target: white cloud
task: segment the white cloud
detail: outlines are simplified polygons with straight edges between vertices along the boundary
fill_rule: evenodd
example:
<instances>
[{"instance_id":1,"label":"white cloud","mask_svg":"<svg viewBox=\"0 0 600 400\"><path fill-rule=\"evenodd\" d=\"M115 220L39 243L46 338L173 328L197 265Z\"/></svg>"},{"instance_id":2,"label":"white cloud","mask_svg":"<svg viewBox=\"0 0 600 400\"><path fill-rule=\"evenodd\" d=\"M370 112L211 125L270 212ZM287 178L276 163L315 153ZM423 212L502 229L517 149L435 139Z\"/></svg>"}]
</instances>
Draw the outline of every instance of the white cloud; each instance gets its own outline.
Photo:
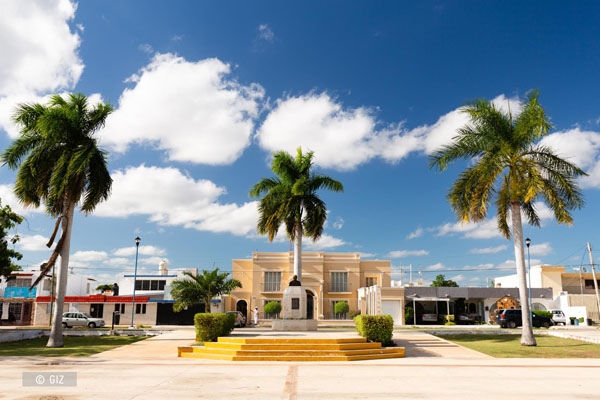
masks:
<instances>
[{"instance_id":1,"label":"white cloud","mask_svg":"<svg viewBox=\"0 0 600 400\"><path fill-rule=\"evenodd\" d=\"M437 271L450 269L447 267L442 263L439 263L438 261L438 263L428 266L423 269L426 271Z\"/></svg>"},{"instance_id":2,"label":"white cloud","mask_svg":"<svg viewBox=\"0 0 600 400\"><path fill-rule=\"evenodd\" d=\"M155 246L149 245L139 245L139 255L148 256L161 256L166 255L166 250ZM117 249L112 252L113 255L119 257L130 257L135 256L136 252L136 246L132 246L130 247L126 247ZM128 258L126 262L131 262Z\"/></svg>"},{"instance_id":3,"label":"white cloud","mask_svg":"<svg viewBox=\"0 0 600 400\"><path fill-rule=\"evenodd\" d=\"M139 262L143 264L149 265L153 265L157 266L164 260L168 262L168 259L162 258L164 257L160 257L154 256L156 257L148 257L140 259Z\"/></svg>"},{"instance_id":4,"label":"white cloud","mask_svg":"<svg viewBox=\"0 0 600 400\"><path fill-rule=\"evenodd\" d=\"M154 50L152 46L151 45L147 43L143 43L138 46L138 50L147 54L152 54Z\"/></svg>"},{"instance_id":5,"label":"white cloud","mask_svg":"<svg viewBox=\"0 0 600 400\"><path fill-rule=\"evenodd\" d=\"M458 274L458 275L453 276L447 279L457 282L460 286L462 280L463 282L466 278L466 276L462 274Z\"/></svg>"},{"instance_id":6,"label":"white cloud","mask_svg":"<svg viewBox=\"0 0 600 400\"><path fill-rule=\"evenodd\" d=\"M531 255L542 256L547 255L553 253L553 250L549 242L543 242L545 243L537 244L532 244L530 247L530 253Z\"/></svg>"},{"instance_id":7,"label":"white cloud","mask_svg":"<svg viewBox=\"0 0 600 400\"><path fill-rule=\"evenodd\" d=\"M21 251L51 251L46 245L47 241L48 243L49 238L43 236L38 234L33 235L19 235L19 242L17 242L17 245Z\"/></svg>"},{"instance_id":8,"label":"white cloud","mask_svg":"<svg viewBox=\"0 0 600 400\"><path fill-rule=\"evenodd\" d=\"M0 198L3 205L9 205L13 211L20 215L28 215L32 213L44 213L44 208L38 208L24 207L20 201L17 198L13 191L13 184L2 184L0 187Z\"/></svg>"},{"instance_id":9,"label":"white cloud","mask_svg":"<svg viewBox=\"0 0 600 400\"><path fill-rule=\"evenodd\" d=\"M258 130L257 137L261 147L271 152L284 150L293 154L300 145L306 150L311 150L315 152L315 163L323 167L336 168L342 170L350 170L374 157L375 152L370 143L374 133L375 122L370 110L362 108L344 110L341 104L337 102L325 93L319 94L311 94L283 99L279 99Z\"/></svg>"},{"instance_id":10,"label":"white cloud","mask_svg":"<svg viewBox=\"0 0 600 400\"><path fill-rule=\"evenodd\" d=\"M155 54L149 64L127 80L136 85L124 91L119 100L119 107L107 120L106 127L99 134L104 145L118 152L125 152L132 143L145 144L166 151L170 160L213 165L230 164L236 160L250 143L250 138L259 109L259 102L264 96L263 88L256 84L244 86L228 76L231 72L230 66L217 59L207 59L195 62L188 61L173 54Z\"/></svg>"},{"instance_id":11,"label":"white cloud","mask_svg":"<svg viewBox=\"0 0 600 400\"><path fill-rule=\"evenodd\" d=\"M365 258L372 258L376 256L376 254L374 253L364 252L360 252L360 257L364 259Z\"/></svg>"},{"instance_id":12,"label":"white cloud","mask_svg":"<svg viewBox=\"0 0 600 400\"><path fill-rule=\"evenodd\" d=\"M462 234L462 238L485 239L500 237L502 236L497 226L497 222L493 219L489 219L480 223L447 223L435 228L438 236L444 236L458 234Z\"/></svg>"},{"instance_id":13,"label":"white cloud","mask_svg":"<svg viewBox=\"0 0 600 400\"><path fill-rule=\"evenodd\" d=\"M424 256L429 254L429 252L425 250L398 250L394 251L390 251L387 256L391 258L403 258L409 256Z\"/></svg>"},{"instance_id":14,"label":"white cloud","mask_svg":"<svg viewBox=\"0 0 600 400\"><path fill-rule=\"evenodd\" d=\"M274 41L275 36L271 28L266 24L260 24L258 28L258 38L268 42L271 43Z\"/></svg>"},{"instance_id":15,"label":"white cloud","mask_svg":"<svg viewBox=\"0 0 600 400\"><path fill-rule=\"evenodd\" d=\"M76 262L80 262L85 263L95 261L102 261L108 259L108 254L103 251L78 251L70 255L69 259L69 263Z\"/></svg>"},{"instance_id":16,"label":"white cloud","mask_svg":"<svg viewBox=\"0 0 600 400\"><path fill-rule=\"evenodd\" d=\"M419 226L414 232L410 233L407 237L409 240L417 238L422 236L424 232L424 230L423 228Z\"/></svg>"},{"instance_id":17,"label":"white cloud","mask_svg":"<svg viewBox=\"0 0 600 400\"><path fill-rule=\"evenodd\" d=\"M553 133L542 139L541 144L552 147L559 155L566 158L586 171L590 175L581 179L581 185L585 188L600 188L600 133L593 131L585 131L577 127L572 129Z\"/></svg>"},{"instance_id":18,"label":"white cloud","mask_svg":"<svg viewBox=\"0 0 600 400\"><path fill-rule=\"evenodd\" d=\"M495 247L477 248L471 249L469 252L472 254L494 254L505 250L508 249L508 245L500 245Z\"/></svg>"},{"instance_id":19,"label":"white cloud","mask_svg":"<svg viewBox=\"0 0 600 400\"><path fill-rule=\"evenodd\" d=\"M0 15L0 45L2 52L0 59L0 129L6 130L11 137L16 137L18 133L10 118L18 102L38 101L43 94L73 88L80 78L84 65L77 53L80 43L78 32L72 32L68 23L75 16L76 5L68 0L56 0L52 1L38 0L28 1L26 8L19 0L7 0L2 3L2 11Z\"/></svg>"},{"instance_id":20,"label":"white cloud","mask_svg":"<svg viewBox=\"0 0 600 400\"><path fill-rule=\"evenodd\" d=\"M345 222L343 218L339 217L334 221L333 226L333 228L337 230L343 229L342 228Z\"/></svg>"},{"instance_id":21,"label":"white cloud","mask_svg":"<svg viewBox=\"0 0 600 400\"><path fill-rule=\"evenodd\" d=\"M108 201L100 204L93 215L107 217L126 217L132 215L149 215L149 220L160 225L181 226L203 231L231 233L242 236L255 232L258 214L257 202L250 202L239 205L231 203L225 204L218 202L220 196L226 193L225 189L207 180L197 180L183 174L179 169L171 168L147 167L143 165L137 167L130 167L125 170L117 170L112 173L113 182L112 193Z\"/></svg>"},{"instance_id":22,"label":"white cloud","mask_svg":"<svg viewBox=\"0 0 600 400\"><path fill-rule=\"evenodd\" d=\"M308 238L304 238L303 247L309 250L316 251L325 250L333 248L342 246L348 244L348 243L341 239L324 234L315 242Z\"/></svg>"}]
</instances>

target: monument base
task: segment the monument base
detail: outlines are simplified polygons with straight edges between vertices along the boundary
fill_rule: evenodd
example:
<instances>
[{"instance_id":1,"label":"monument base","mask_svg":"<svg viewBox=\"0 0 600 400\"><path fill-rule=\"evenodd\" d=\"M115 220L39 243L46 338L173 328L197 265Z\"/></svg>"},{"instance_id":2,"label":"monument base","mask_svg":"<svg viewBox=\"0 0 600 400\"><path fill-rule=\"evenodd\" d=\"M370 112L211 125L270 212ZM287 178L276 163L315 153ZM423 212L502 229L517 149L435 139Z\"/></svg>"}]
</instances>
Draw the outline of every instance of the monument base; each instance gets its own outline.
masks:
<instances>
[{"instance_id":1,"label":"monument base","mask_svg":"<svg viewBox=\"0 0 600 400\"><path fill-rule=\"evenodd\" d=\"M317 331L317 320L283 319L276 319L272 321L272 331Z\"/></svg>"}]
</instances>

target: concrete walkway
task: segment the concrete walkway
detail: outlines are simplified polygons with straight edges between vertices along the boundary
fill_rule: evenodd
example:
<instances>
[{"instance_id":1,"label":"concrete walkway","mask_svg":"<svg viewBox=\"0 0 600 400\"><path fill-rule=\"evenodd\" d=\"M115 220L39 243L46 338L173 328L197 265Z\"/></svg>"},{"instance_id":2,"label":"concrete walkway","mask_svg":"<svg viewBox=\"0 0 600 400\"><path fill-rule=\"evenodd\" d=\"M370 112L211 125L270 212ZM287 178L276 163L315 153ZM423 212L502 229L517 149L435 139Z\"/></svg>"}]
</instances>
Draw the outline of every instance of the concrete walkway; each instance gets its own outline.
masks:
<instances>
[{"instance_id":1,"label":"concrete walkway","mask_svg":"<svg viewBox=\"0 0 600 400\"><path fill-rule=\"evenodd\" d=\"M593 327L568 327L564 328L553 328L548 331L548 335L564 338L573 339L591 343L600 344L600 329Z\"/></svg>"},{"instance_id":2,"label":"concrete walkway","mask_svg":"<svg viewBox=\"0 0 600 400\"><path fill-rule=\"evenodd\" d=\"M17 357L0 359L0 385L3 389L0 398L69 400L94 398L137 399L186 399L195 398L218 399L418 399L429 398L458 399L533 399L600 398L597 382L600 371L600 359L498 359L487 357L419 331L396 332L394 336L396 343L407 348L407 358L352 362L307 363L271 362L229 362L176 358L176 346L191 344L194 340L194 329L180 329L175 331L90 357L51 358ZM22 372L59 372L64 371L77 372L77 387L22 387ZM269 336L298 335L284 332L277 333L257 328L236 330L235 336L264 334ZM331 331L297 334L324 337L352 337L354 331Z\"/></svg>"}]
</instances>

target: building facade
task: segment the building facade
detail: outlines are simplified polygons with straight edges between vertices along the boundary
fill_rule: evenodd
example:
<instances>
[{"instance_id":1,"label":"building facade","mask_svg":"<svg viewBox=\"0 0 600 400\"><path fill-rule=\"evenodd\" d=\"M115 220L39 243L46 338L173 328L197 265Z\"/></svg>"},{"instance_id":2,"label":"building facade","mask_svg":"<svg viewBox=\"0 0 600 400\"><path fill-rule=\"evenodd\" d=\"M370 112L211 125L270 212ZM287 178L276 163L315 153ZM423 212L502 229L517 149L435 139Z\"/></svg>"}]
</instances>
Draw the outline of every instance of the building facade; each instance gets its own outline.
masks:
<instances>
[{"instance_id":1,"label":"building facade","mask_svg":"<svg viewBox=\"0 0 600 400\"><path fill-rule=\"evenodd\" d=\"M576 272L567 272L566 266L558 265L537 265L531 267L531 288L552 288L553 301L548 305L548 309L561 309L567 317L584 318L590 319L596 322L600 322L600 311L598 305L592 273L583 270ZM511 288L518 287L517 274L494 278L494 285L498 288ZM600 287L600 279L596 276L598 286ZM529 280L529 274L525 277Z\"/></svg>"},{"instance_id":2,"label":"building facade","mask_svg":"<svg viewBox=\"0 0 600 400\"><path fill-rule=\"evenodd\" d=\"M347 302L351 311L358 310L358 288L377 285L389 287L391 280L391 264L389 260L361 260L360 253L344 253L302 252L302 285L307 291L307 319L335 319L334 307L337 302L343 301ZM264 307L268 302L275 301L282 302L283 292L293 279L293 252L270 253L266 252L254 252L251 259L233 259L232 264L232 278L239 280L242 284L242 289L235 289L227 299L226 309L240 311L247 317L254 308L258 306L260 318L270 317L264 315Z\"/></svg>"}]
</instances>

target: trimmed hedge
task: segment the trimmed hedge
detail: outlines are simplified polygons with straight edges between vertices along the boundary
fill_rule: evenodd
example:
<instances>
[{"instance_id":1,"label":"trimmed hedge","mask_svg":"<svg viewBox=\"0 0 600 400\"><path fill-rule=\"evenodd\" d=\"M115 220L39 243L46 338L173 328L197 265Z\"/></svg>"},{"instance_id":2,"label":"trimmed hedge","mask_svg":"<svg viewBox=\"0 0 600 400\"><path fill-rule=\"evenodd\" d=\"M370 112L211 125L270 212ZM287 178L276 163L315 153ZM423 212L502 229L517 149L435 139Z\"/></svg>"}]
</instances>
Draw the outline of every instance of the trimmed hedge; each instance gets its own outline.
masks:
<instances>
[{"instance_id":1,"label":"trimmed hedge","mask_svg":"<svg viewBox=\"0 0 600 400\"><path fill-rule=\"evenodd\" d=\"M264 309L264 313L267 314L273 314L278 315L281 311L282 308L280 303L275 301L273 301L266 304L265 303Z\"/></svg>"},{"instance_id":2,"label":"trimmed hedge","mask_svg":"<svg viewBox=\"0 0 600 400\"><path fill-rule=\"evenodd\" d=\"M379 342L385 345L392 343L393 327L393 318L389 315L360 315L354 318L357 331L361 336L372 342Z\"/></svg>"},{"instance_id":3,"label":"trimmed hedge","mask_svg":"<svg viewBox=\"0 0 600 400\"><path fill-rule=\"evenodd\" d=\"M211 342L217 341L217 338L221 336L227 336L234 330L237 315L233 313L197 313L194 318L194 322L196 334L196 341Z\"/></svg>"},{"instance_id":4,"label":"trimmed hedge","mask_svg":"<svg viewBox=\"0 0 600 400\"><path fill-rule=\"evenodd\" d=\"M349 311L349 306L347 302L343 301L341 302L337 302L334 307L334 310L335 314L347 314Z\"/></svg>"},{"instance_id":5,"label":"trimmed hedge","mask_svg":"<svg viewBox=\"0 0 600 400\"><path fill-rule=\"evenodd\" d=\"M552 319L553 315L552 312L547 311L535 310L534 309L533 313L539 316L543 316Z\"/></svg>"}]
</instances>

